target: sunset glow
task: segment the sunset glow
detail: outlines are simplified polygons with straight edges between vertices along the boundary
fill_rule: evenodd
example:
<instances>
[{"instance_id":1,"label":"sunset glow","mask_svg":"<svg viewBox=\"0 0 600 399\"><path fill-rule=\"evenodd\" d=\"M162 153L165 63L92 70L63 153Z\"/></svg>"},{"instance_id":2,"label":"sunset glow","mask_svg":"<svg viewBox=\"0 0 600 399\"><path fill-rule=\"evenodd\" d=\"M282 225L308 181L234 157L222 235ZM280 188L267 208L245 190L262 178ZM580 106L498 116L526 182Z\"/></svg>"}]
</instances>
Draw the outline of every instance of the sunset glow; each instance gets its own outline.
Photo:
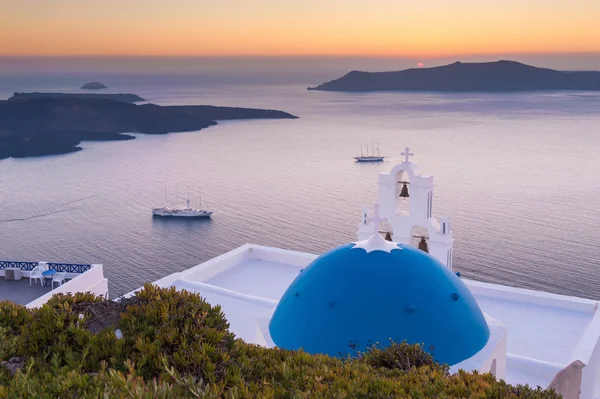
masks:
<instances>
[{"instance_id":1,"label":"sunset glow","mask_svg":"<svg viewBox=\"0 0 600 399\"><path fill-rule=\"evenodd\" d=\"M399 2L395 0L374 0L370 2L355 0L318 1L314 0L293 1L259 0L255 1L223 0L212 2L191 0L161 1L133 0L120 1L40 0L19 1L3 0L0 22L0 54L9 55L319 55L418 56L422 58L459 54L600 52L600 3L596 0L578 0L551 3L546 0L487 2L473 0L414 2Z\"/></svg>"}]
</instances>

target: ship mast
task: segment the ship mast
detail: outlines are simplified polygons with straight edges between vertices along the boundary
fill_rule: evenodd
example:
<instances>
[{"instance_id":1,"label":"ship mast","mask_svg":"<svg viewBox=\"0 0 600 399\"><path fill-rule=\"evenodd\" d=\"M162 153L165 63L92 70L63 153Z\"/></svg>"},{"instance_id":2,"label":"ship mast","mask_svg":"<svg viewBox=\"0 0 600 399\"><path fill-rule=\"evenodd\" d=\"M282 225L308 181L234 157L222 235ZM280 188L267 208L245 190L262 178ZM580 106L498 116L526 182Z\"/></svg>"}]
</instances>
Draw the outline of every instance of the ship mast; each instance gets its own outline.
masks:
<instances>
[{"instance_id":1,"label":"ship mast","mask_svg":"<svg viewBox=\"0 0 600 399\"><path fill-rule=\"evenodd\" d=\"M165 185L165 208L169 207L168 206L168 202L167 187L166 182Z\"/></svg>"},{"instance_id":2,"label":"ship mast","mask_svg":"<svg viewBox=\"0 0 600 399\"><path fill-rule=\"evenodd\" d=\"M186 202L186 210L189 210L190 208L190 201L189 188L189 184L187 187L188 196Z\"/></svg>"}]
</instances>

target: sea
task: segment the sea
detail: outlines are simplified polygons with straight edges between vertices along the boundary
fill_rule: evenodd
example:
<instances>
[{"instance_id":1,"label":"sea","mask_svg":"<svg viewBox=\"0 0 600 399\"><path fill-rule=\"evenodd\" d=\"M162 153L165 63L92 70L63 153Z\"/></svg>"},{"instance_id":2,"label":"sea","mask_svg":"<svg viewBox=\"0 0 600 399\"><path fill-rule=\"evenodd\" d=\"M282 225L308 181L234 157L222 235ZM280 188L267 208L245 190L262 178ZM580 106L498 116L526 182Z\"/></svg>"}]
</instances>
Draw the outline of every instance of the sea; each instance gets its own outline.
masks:
<instances>
[{"instance_id":1,"label":"sea","mask_svg":"<svg viewBox=\"0 0 600 399\"><path fill-rule=\"evenodd\" d=\"M78 92L82 83L96 79L109 86L108 92L131 92L159 105L202 104L277 109L294 114L300 119L228 121L200 131L159 135L136 134L136 140L116 142L84 142L82 151L65 155L0 160L0 260L12 260L103 264L111 296L118 296L172 273L182 271L246 243L265 245L318 254L355 239L362 207L377 202L377 176L402 161L401 151L409 145L421 172L435 176L433 215L451 217L455 240L454 269L468 279L600 299L600 92L549 92L501 94L381 93L336 93L305 90L347 72L339 65L310 73L288 73L274 65L247 73L214 69L208 72L75 72L71 73L28 71L0 74L0 99L8 98L15 91L47 91ZM189 195L191 201L215 212L211 220L152 219L151 207L180 204ZM359 165L352 160L366 143L378 143L385 162Z\"/></svg>"}]
</instances>

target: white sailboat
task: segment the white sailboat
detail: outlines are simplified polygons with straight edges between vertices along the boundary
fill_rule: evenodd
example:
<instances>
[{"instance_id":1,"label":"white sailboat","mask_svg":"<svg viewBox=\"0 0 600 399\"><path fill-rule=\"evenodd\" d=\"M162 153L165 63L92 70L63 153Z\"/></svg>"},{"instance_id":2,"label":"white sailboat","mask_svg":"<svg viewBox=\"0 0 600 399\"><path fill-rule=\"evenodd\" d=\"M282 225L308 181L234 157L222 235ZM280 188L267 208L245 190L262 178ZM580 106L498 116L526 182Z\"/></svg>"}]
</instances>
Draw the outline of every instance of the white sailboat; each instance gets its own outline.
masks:
<instances>
[{"instance_id":1,"label":"white sailboat","mask_svg":"<svg viewBox=\"0 0 600 399\"><path fill-rule=\"evenodd\" d=\"M167 202L167 190L165 186L165 207L152 208L152 215L158 217L176 217L199 218L210 218L213 213L212 211L201 209L201 198L200 196L199 209L191 208L190 204L189 187L188 185L188 196L185 200L185 208L172 207L168 206ZM176 190L176 198L179 199L177 195L177 187Z\"/></svg>"},{"instance_id":2,"label":"white sailboat","mask_svg":"<svg viewBox=\"0 0 600 399\"><path fill-rule=\"evenodd\" d=\"M366 155L363 155L363 149L361 144L361 155L359 156L354 157L355 161L358 162L379 162L383 161L385 157L380 155L379 146L378 142L377 145L377 155L375 155L375 149L372 141L372 153L370 156L369 151L369 147L367 142L366 145Z\"/></svg>"}]
</instances>

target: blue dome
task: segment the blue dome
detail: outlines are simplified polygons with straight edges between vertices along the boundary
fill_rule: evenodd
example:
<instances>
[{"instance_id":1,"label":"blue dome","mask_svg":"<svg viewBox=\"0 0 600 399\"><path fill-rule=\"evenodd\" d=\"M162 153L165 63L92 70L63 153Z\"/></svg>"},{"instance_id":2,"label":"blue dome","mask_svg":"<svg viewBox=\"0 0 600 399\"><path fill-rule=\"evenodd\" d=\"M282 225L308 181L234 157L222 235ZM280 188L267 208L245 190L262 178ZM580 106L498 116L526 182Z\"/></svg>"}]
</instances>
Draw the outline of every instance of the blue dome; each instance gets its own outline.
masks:
<instances>
[{"instance_id":1,"label":"blue dome","mask_svg":"<svg viewBox=\"0 0 600 399\"><path fill-rule=\"evenodd\" d=\"M386 242L391 250L366 250L354 243L343 245L324 254L315 260L296 277L281 299L270 322L269 328L274 344L285 349L302 349L310 353L343 356L364 350L374 344L389 345L390 339L395 342L422 343L438 362L453 365L472 356L484 347L489 338L489 328L475 298L458 276L427 253L409 246Z\"/></svg>"}]
</instances>

